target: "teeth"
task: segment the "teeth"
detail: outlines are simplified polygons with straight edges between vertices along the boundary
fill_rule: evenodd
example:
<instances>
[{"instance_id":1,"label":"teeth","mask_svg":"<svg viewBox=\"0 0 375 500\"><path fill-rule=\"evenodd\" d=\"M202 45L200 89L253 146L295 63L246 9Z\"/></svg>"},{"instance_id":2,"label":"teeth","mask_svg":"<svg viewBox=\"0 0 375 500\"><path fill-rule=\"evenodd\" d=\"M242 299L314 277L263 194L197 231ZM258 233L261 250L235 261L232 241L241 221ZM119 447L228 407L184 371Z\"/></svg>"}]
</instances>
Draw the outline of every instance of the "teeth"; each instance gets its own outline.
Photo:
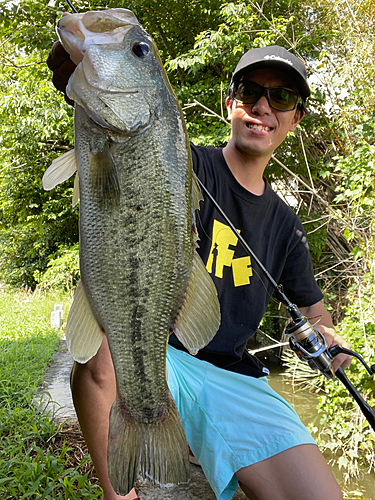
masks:
<instances>
[{"instance_id":1,"label":"teeth","mask_svg":"<svg viewBox=\"0 0 375 500\"><path fill-rule=\"evenodd\" d=\"M255 124L248 124L248 128L249 128L261 131L263 130L266 131L270 131L270 128Z\"/></svg>"}]
</instances>

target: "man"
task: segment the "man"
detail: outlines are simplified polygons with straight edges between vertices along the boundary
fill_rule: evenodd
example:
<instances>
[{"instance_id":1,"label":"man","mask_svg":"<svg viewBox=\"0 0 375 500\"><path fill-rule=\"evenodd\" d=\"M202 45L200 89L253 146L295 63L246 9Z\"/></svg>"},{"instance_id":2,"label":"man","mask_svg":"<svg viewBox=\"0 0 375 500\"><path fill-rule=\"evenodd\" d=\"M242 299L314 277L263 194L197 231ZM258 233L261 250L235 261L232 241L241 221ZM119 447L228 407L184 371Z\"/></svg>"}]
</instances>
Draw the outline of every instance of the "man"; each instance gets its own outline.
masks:
<instances>
[{"instance_id":1,"label":"man","mask_svg":"<svg viewBox=\"0 0 375 500\"><path fill-rule=\"evenodd\" d=\"M225 222L208 201L204 200L199 213L200 254L216 285L221 306L222 320L220 328L212 342L194 357L185 352L175 336L171 336L167 359L168 384L176 401L190 446L220 500L230 500L239 482L249 500L342 500L341 491L315 443L291 407L268 386L265 376L269 371L245 350L246 340L255 332L273 292L272 288L252 263ZM228 144L221 150L191 146L194 168L198 176L220 204L276 281L283 284L286 295L308 318L320 318L317 327L325 337L329 346L337 343L348 345L335 332L331 319L321 302L322 294L316 284L302 226L297 217L272 190L263 175L271 156L290 131L294 131L305 113L307 98L310 94L304 64L285 49L274 46L249 51L241 59L233 75L226 104L231 125L231 135ZM72 374L72 394L81 427L103 490L103 500L136 499L134 490L124 497L116 495L108 480L106 458L109 410L115 397L115 378L106 339L96 355L85 365L75 364ZM53 82L63 92L74 66L60 44L55 44L47 61L54 73ZM333 361L333 368L349 366L350 358L342 354Z\"/></svg>"}]
</instances>

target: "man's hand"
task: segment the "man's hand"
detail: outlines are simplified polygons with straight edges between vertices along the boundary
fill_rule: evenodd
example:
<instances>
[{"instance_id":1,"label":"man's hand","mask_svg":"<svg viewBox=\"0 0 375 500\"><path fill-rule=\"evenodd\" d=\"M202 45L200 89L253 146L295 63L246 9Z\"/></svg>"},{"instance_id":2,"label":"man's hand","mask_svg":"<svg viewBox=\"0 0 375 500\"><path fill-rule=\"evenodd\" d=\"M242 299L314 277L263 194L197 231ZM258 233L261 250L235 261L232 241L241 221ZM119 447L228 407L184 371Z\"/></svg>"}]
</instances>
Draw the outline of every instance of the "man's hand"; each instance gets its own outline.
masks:
<instances>
[{"instance_id":1,"label":"man's hand","mask_svg":"<svg viewBox=\"0 0 375 500\"><path fill-rule=\"evenodd\" d=\"M73 101L67 97L66 92L66 87L69 79L71 75L75 70L76 66L70 58L69 54L65 50L59 41L55 42L50 51L46 62L49 68L53 73L52 82L56 88L64 93L66 102L71 105L75 105Z\"/></svg>"},{"instance_id":2,"label":"man's hand","mask_svg":"<svg viewBox=\"0 0 375 500\"><path fill-rule=\"evenodd\" d=\"M321 302L319 302L309 307L301 307L300 310L306 317L310 319L311 324L320 331L326 340L328 347L338 344L345 348L350 349L350 345L335 331L330 315ZM352 358L351 356L344 354L338 354L332 361L333 370L336 371L340 366L344 369L350 365Z\"/></svg>"}]
</instances>

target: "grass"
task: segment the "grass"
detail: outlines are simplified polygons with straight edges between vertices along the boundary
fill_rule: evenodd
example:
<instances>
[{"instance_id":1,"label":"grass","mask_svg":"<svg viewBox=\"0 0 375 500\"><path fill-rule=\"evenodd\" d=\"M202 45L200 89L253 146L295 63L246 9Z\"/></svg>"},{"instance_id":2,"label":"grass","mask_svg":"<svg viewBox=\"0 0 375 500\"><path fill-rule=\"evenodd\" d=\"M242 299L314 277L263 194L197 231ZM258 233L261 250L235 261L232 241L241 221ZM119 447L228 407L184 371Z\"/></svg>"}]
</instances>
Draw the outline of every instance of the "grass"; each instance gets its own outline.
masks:
<instances>
[{"instance_id":1,"label":"grass","mask_svg":"<svg viewBox=\"0 0 375 500\"><path fill-rule=\"evenodd\" d=\"M62 332L51 328L49 322L50 314L55 303L64 303L64 311L68 310L69 298L61 294L50 293L10 292L0 288L0 500L38 499L71 500L101 498L101 490L92 476L91 466L84 450L77 458L76 453L69 445L70 442L83 441L76 426L64 422L60 426L49 415L38 410L33 400L38 388L60 342Z\"/></svg>"}]
</instances>

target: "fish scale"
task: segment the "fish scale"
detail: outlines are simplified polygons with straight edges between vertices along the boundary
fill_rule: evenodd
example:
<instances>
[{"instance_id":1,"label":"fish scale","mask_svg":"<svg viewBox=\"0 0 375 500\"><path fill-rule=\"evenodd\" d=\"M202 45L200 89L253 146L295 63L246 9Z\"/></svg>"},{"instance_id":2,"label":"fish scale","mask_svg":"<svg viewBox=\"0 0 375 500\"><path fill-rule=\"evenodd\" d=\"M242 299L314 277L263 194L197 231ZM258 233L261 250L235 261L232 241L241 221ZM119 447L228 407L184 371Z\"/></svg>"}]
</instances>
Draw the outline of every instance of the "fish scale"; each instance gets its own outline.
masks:
<instances>
[{"instance_id":1,"label":"fish scale","mask_svg":"<svg viewBox=\"0 0 375 500\"><path fill-rule=\"evenodd\" d=\"M165 352L171 321L171 311L178 311L182 303L193 256L193 248L191 242L191 210L188 206L190 194L185 192L185 201L178 198L164 186L176 191L176 182L185 184L188 156L186 150L184 163L171 160L173 149L168 156L168 163L157 164L158 150L163 147L165 135L160 133L159 123L139 135L127 140L126 145L113 145L113 158L119 169L120 202L109 207L101 205L95 193L95 185L90 178L91 170L86 176L79 165L89 165L84 120L77 111L75 120L82 124L76 130L80 183L80 234L81 274L87 296L99 322L106 332L115 367L118 392L121 399L126 401L127 407L136 410L138 418L148 419L151 407L157 415L159 408L167 404L168 398L164 372L165 360L161 361L155 352ZM117 246L107 234L113 227L117 228ZM110 305L103 302L108 289L112 289ZM127 347L122 334L123 330L131 332ZM179 180L176 172L176 164L184 167ZM91 259L100 263L99 267L91 267ZM109 259L102 260L103 253L109 253ZM149 341L149 331L153 334L153 345ZM116 353L130 353L124 359ZM147 351L141 347L146 343L148 347ZM90 121L87 127L92 135ZM149 145L155 145L158 149L152 149ZM89 254L90 260L84 258Z\"/></svg>"},{"instance_id":2,"label":"fish scale","mask_svg":"<svg viewBox=\"0 0 375 500\"><path fill-rule=\"evenodd\" d=\"M96 353L101 343L103 328L107 337L116 377L117 396L110 413L108 448L108 475L117 494L127 494L140 476L163 488L189 480L188 446L175 403L169 392L166 379L166 351L170 332L174 331L186 348L193 354L210 342L219 327L220 315L216 289L196 251L197 241L194 211L199 208L200 192L193 174L190 147L182 112L172 90L154 44L131 12L125 9L110 9L105 11L64 16L58 23L57 31L63 45L78 65L68 84L67 93L75 103L75 155L79 179L80 215L80 266L81 278L68 319L66 334L68 346L75 360L84 364ZM72 175L74 159L70 153L49 168L43 179L45 185L53 186Z\"/></svg>"}]
</instances>

